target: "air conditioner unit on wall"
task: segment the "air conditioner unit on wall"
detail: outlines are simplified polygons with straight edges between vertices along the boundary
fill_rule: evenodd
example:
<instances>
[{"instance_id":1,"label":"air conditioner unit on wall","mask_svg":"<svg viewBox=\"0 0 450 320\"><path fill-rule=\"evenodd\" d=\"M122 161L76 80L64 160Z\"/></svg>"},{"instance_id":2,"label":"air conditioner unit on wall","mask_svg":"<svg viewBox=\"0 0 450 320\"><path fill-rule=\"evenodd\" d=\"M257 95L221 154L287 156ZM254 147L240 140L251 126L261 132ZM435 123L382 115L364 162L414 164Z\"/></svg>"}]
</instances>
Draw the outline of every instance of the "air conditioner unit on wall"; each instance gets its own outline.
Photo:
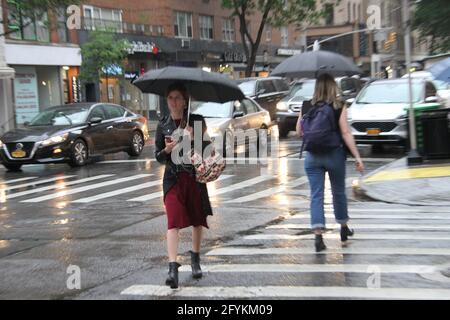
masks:
<instances>
[{"instance_id":1,"label":"air conditioner unit on wall","mask_svg":"<svg viewBox=\"0 0 450 320\"><path fill-rule=\"evenodd\" d=\"M190 48L190 40L188 39L181 39L181 47L184 48Z\"/></svg>"}]
</instances>

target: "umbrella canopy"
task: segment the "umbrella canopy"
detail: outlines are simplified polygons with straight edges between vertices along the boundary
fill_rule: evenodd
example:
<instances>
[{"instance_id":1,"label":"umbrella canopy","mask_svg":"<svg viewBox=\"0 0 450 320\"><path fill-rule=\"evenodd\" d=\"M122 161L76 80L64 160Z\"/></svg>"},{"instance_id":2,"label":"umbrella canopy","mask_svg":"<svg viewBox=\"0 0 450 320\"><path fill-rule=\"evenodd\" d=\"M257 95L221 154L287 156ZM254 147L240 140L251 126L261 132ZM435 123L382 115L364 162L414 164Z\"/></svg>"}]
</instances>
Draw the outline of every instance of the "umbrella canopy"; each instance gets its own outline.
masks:
<instances>
[{"instance_id":1,"label":"umbrella canopy","mask_svg":"<svg viewBox=\"0 0 450 320\"><path fill-rule=\"evenodd\" d=\"M190 68L170 66L162 69L151 70L140 77L133 82L143 93L151 93L163 96L166 95L167 89L171 84L178 82L183 83L186 87L191 97L199 101L223 103L234 100L242 100L245 96L237 85L232 80L225 76L217 73L206 72L198 68Z\"/></svg>"},{"instance_id":2,"label":"umbrella canopy","mask_svg":"<svg viewBox=\"0 0 450 320\"><path fill-rule=\"evenodd\" d=\"M426 70L431 73L436 80L442 80L440 81L450 82L450 57L449 57L434 64Z\"/></svg>"},{"instance_id":3,"label":"umbrella canopy","mask_svg":"<svg viewBox=\"0 0 450 320\"><path fill-rule=\"evenodd\" d=\"M294 78L298 78L302 77L309 78L315 78L322 73L328 73L335 77L340 76L349 76L362 73L360 69L348 58L339 54L332 52L319 50L317 51L310 51L295 55L287 59L278 65L271 73L272 76L280 76Z\"/></svg>"}]
</instances>

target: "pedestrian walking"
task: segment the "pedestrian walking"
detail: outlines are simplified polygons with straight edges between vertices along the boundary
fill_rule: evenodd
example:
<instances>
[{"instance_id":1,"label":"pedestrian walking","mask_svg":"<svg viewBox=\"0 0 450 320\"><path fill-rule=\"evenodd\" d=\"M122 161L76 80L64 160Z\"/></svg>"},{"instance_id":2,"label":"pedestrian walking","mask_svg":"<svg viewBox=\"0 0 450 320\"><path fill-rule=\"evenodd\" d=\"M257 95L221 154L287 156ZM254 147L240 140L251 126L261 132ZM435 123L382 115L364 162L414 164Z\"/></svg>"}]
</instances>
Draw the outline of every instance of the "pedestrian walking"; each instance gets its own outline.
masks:
<instances>
[{"instance_id":1,"label":"pedestrian walking","mask_svg":"<svg viewBox=\"0 0 450 320\"><path fill-rule=\"evenodd\" d=\"M190 97L184 85L176 82L168 87L166 97L169 110L169 114L159 121L156 132L155 147L155 155L158 162L165 165L165 170L163 180L164 203L166 211L168 227L167 236L167 246L169 262L169 271L166 284L172 288L178 288L178 269L180 265L177 261L179 237L179 230L192 226L192 248L190 252L191 258L192 276L196 279L202 278L202 271L200 265L200 251L203 227L208 228L207 216L212 214L207 188L205 184L197 182L195 176L195 170L192 165L174 162L171 155L179 140L171 136L175 130L184 128L190 132L191 137L203 141L203 137L194 137L192 128L197 120L202 122L202 133L206 133L206 123L202 116L193 114L188 117L187 103ZM203 142L203 149L210 143Z\"/></svg>"},{"instance_id":2,"label":"pedestrian walking","mask_svg":"<svg viewBox=\"0 0 450 320\"><path fill-rule=\"evenodd\" d=\"M347 202L345 190L346 162L346 146L355 159L356 170L362 173L365 169L347 121L347 109L337 97L338 88L333 77L328 74L322 74L317 79L312 100L304 102L296 127L297 134L303 136L302 151L306 150L305 161L305 171L309 180L311 195L310 211L311 215L311 226L315 235L315 249L317 253L327 248L323 241L322 233L325 228L324 203L324 191L325 173L328 172L332 190L335 220L341 225L340 234L341 241L345 242L354 233L347 225L349 220Z\"/></svg>"}]
</instances>

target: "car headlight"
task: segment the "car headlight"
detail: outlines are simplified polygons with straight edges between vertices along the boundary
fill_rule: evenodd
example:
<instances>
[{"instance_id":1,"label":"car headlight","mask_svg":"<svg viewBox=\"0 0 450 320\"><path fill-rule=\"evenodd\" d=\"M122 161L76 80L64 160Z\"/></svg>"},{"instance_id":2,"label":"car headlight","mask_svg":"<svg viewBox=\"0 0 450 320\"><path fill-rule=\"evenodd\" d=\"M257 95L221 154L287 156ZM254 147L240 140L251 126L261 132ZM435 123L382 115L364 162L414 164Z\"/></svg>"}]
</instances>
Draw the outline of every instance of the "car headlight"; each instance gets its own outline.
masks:
<instances>
[{"instance_id":1,"label":"car headlight","mask_svg":"<svg viewBox=\"0 0 450 320\"><path fill-rule=\"evenodd\" d=\"M277 110L282 111L287 111L288 109L288 104L286 102L282 101L278 102L276 106Z\"/></svg>"},{"instance_id":2,"label":"car headlight","mask_svg":"<svg viewBox=\"0 0 450 320\"><path fill-rule=\"evenodd\" d=\"M4 144L3 143L0 139L0 148L2 148Z\"/></svg>"},{"instance_id":3,"label":"car headlight","mask_svg":"<svg viewBox=\"0 0 450 320\"><path fill-rule=\"evenodd\" d=\"M43 146L47 146L55 144L61 143L67 140L69 133L64 133L66 134L54 136L41 142L42 147Z\"/></svg>"}]
</instances>

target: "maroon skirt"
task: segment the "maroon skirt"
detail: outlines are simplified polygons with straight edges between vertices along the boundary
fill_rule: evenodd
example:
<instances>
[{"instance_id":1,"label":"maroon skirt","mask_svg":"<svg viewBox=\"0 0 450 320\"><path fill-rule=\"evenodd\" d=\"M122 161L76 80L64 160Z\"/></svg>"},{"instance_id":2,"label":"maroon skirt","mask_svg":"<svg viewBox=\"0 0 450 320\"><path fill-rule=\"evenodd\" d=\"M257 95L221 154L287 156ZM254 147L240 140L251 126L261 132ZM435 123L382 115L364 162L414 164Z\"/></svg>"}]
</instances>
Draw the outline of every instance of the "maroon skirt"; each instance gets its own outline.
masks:
<instances>
[{"instance_id":1,"label":"maroon skirt","mask_svg":"<svg viewBox=\"0 0 450 320\"><path fill-rule=\"evenodd\" d=\"M169 190L165 196L164 202L168 221L168 229L180 229L192 226L203 226L208 228L206 217L203 210L200 191L195 178L187 172L180 172L178 178L177 183Z\"/></svg>"}]
</instances>

